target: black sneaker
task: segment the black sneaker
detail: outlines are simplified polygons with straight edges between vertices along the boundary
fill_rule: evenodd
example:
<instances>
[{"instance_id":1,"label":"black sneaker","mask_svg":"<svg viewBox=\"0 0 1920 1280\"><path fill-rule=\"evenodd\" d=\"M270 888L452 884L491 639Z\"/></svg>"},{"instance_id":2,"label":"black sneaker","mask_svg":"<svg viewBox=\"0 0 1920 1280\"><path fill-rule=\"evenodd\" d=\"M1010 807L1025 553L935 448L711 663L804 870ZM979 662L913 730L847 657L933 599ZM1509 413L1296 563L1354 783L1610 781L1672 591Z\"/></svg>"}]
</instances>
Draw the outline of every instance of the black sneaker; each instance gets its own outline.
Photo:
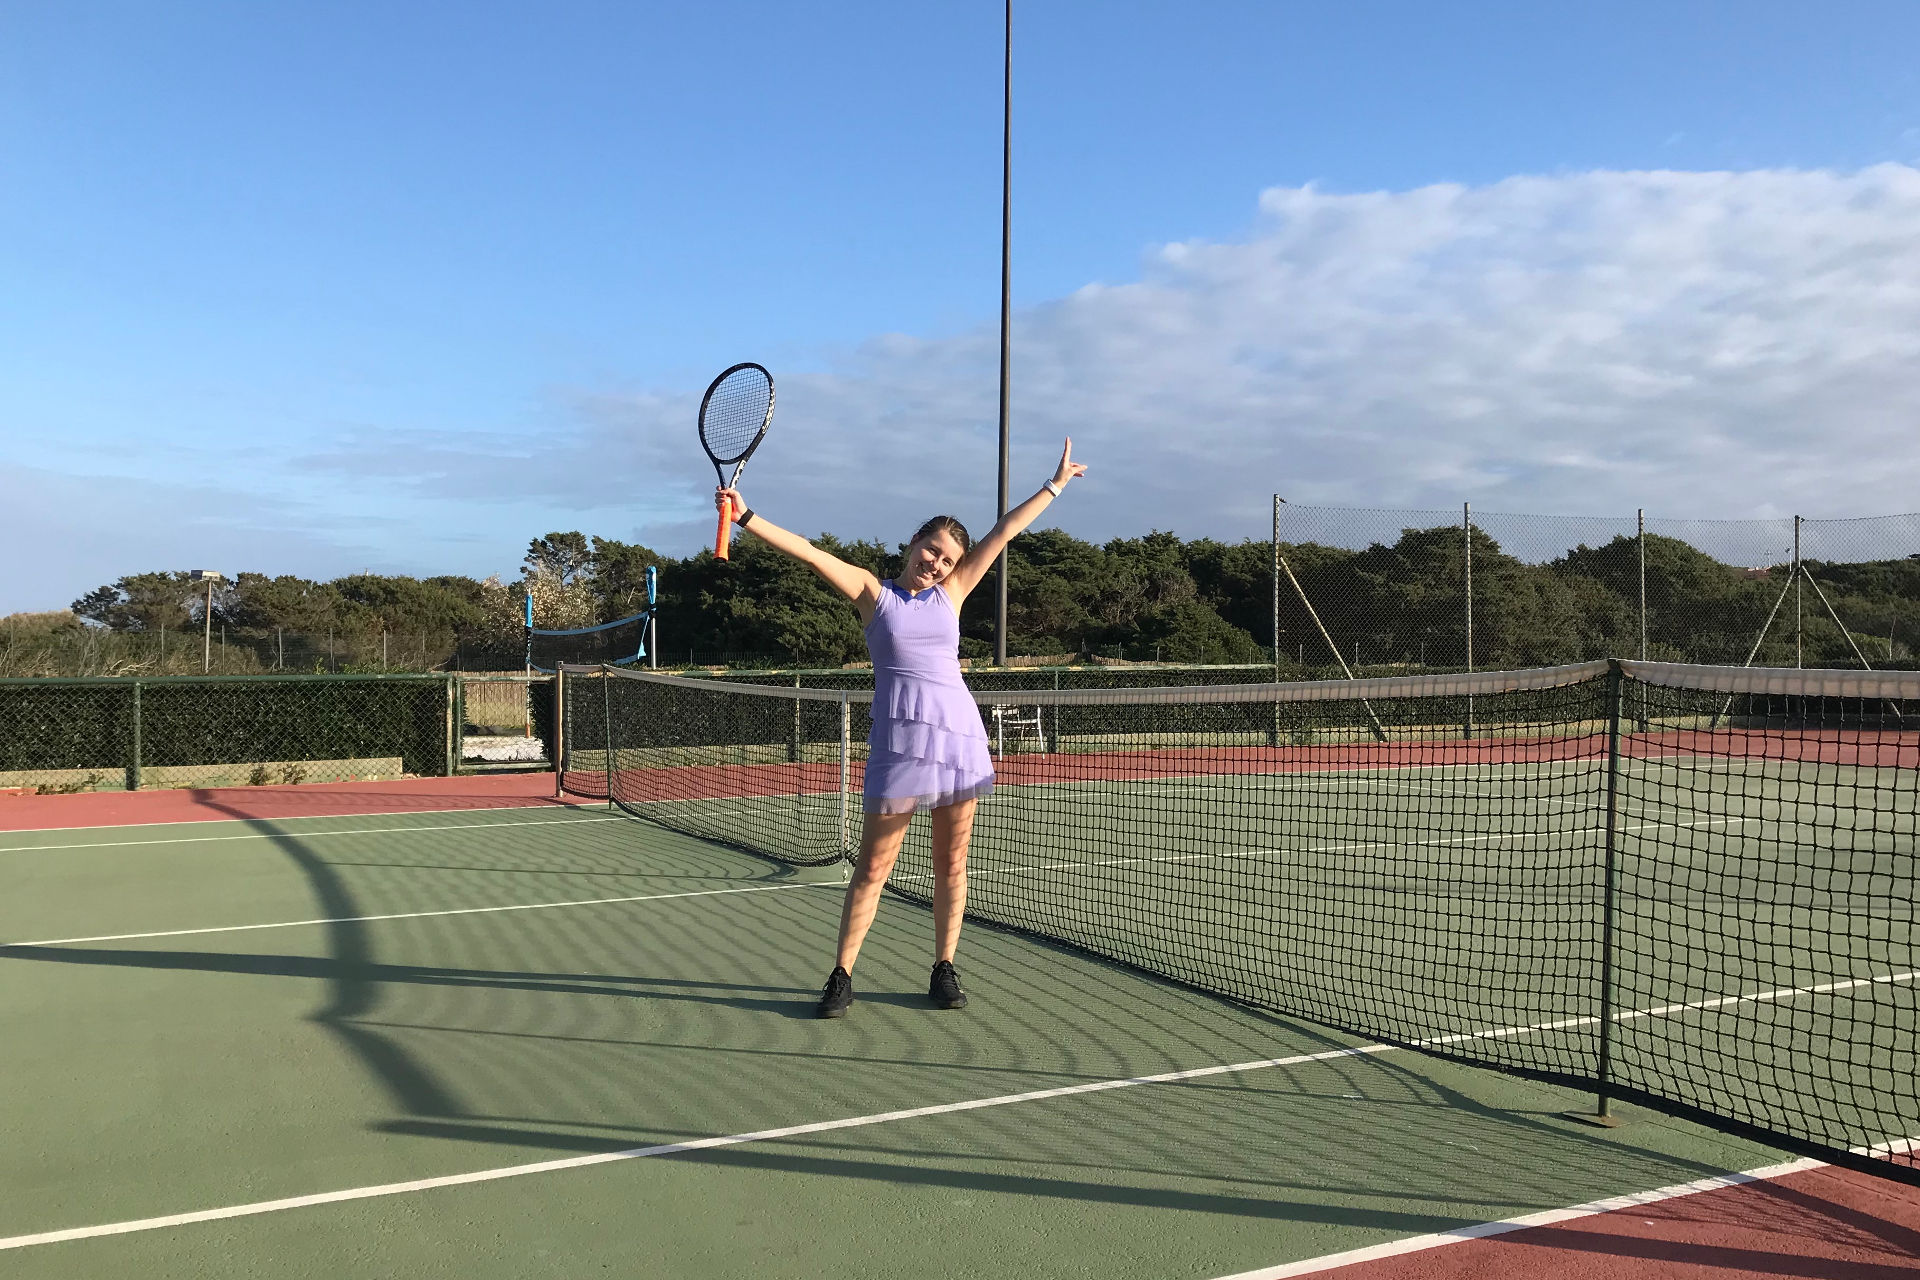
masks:
<instances>
[{"instance_id":1,"label":"black sneaker","mask_svg":"<svg viewBox=\"0 0 1920 1280\"><path fill-rule=\"evenodd\" d=\"M929 1000L935 1007L943 1009L961 1009L967 1004L967 998L961 987L953 963L944 960L936 963L933 967L930 979Z\"/></svg>"},{"instance_id":2,"label":"black sneaker","mask_svg":"<svg viewBox=\"0 0 1920 1280\"><path fill-rule=\"evenodd\" d=\"M846 969L837 966L829 976L815 1012L819 1018L837 1018L844 1017L855 998L850 976Z\"/></svg>"}]
</instances>

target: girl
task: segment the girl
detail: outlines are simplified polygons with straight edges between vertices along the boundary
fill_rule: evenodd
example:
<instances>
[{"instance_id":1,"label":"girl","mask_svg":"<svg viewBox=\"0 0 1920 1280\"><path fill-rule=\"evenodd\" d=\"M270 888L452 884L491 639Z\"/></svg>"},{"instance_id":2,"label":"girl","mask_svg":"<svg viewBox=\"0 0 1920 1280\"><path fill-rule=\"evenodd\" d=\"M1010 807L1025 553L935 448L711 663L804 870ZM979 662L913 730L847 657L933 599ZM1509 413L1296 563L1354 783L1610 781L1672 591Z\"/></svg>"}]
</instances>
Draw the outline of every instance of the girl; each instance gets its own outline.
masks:
<instances>
[{"instance_id":1,"label":"girl","mask_svg":"<svg viewBox=\"0 0 1920 1280\"><path fill-rule=\"evenodd\" d=\"M929 809L933 826L935 953L928 998L939 1009L961 1008L967 1002L953 965L966 897L966 858L976 801L992 790L994 776L982 720L961 676L958 658L959 610L1010 539L1028 527L1069 482L1087 469L1071 460L1069 437L1054 475L1041 490L1005 514L976 547L955 518L936 515L915 533L899 576L884 583L868 571L840 560L751 511L736 490L717 490L716 504L729 500L739 524L776 550L800 560L854 604L863 622L875 674L875 698L863 792L864 820L858 862L843 905L835 964L817 1008L819 1017L843 1017L854 1000L851 972L914 813Z\"/></svg>"}]
</instances>

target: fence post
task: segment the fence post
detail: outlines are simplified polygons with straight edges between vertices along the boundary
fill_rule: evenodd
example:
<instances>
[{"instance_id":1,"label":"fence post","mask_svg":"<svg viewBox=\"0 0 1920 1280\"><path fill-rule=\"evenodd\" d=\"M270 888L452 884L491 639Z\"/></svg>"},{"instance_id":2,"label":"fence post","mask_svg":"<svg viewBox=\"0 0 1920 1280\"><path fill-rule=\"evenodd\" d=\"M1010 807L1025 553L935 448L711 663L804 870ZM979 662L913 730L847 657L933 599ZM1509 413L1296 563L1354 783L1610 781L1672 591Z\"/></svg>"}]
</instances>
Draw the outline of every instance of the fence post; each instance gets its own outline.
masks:
<instances>
[{"instance_id":1,"label":"fence post","mask_svg":"<svg viewBox=\"0 0 1920 1280\"><path fill-rule=\"evenodd\" d=\"M1802 596L1800 577L1802 570L1801 547L1801 517L1795 514L1793 528L1792 567L1795 607L1794 629L1795 633L1796 669L1804 668L1803 651L1803 633Z\"/></svg>"},{"instance_id":2,"label":"fence post","mask_svg":"<svg viewBox=\"0 0 1920 1280\"><path fill-rule=\"evenodd\" d=\"M1648 618L1646 588L1646 554L1644 509L1637 509L1637 532L1636 537L1638 564L1638 599L1639 629L1638 658L1644 662L1648 657Z\"/></svg>"},{"instance_id":3,"label":"fence post","mask_svg":"<svg viewBox=\"0 0 1920 1280\"><path fill-rule=\"evenodd\" d=\"M1649 622L1646 589L1646 552L1644 507L1637 510L1636 522L1637 532L1639 633L1638 656L1644 663L1648 658L1648 644ZM1648 725L1644 686L1640 692L1637 722L1640 731L1645 732Z\"/></svg>"},{"instance_id":4,"label":"fence post","mask_svg":"<svg viewBox=\"0 0 1920 1280\"><path fill-rule=\"evenodd\" d=\"M1283 500L1275 493L1272 500L1271 566L1271 634L1274 684L1282 681L1280 639L1280 507ZM1278 748L1281 738L1281 706L1276 700L1273 710L1272 722L1268 732L1268 746Z\"/></svg>"},{"instance_id":5,"label":"fence post","mask_svg":"<svg viewBox=\"0 0 1920 1280\"><path fill-rule=\"evenodd\" d=\"M463 735L458 709L459 703L455 678L449 675L446 679L445 736L445 777L455 777L460 761L460 748Z\"/></svg>"},{"instance_id":6,"label":"fence post","mask_svg":"<svg viewBox=\"0 0 1920 1280\"><path fill-rule=\"evenodd\" d=\"M1049 735L1043 725L1042 734L1044 752L1049 754L1058 753L1060 741L1060 729L1059 722L1060 706L1057 702L1052 705L1052 731ZM1052 678L1054 691L1058 692L1061 687L1061 671L1056 667Z\"/></svg>"},{"instance_id":7,"label":"fence post","mask_svg":"<svg viewBox=\"0 0 1920 1280\"><path fill-rule=\"evenodd\" d=\"M135 678L131 685L130 734L129 754L126 772L126 789L130 791L141 790L142 781L142 682Z\"/></svg>"},{"instance_id":8,"label":"fence post","mask_svg":"<svg viewBox=\"0 0 1920 1280\"><path fill-rule=\"evenodd\" d=\"M1473 645L1471 503L1463 503L1463 589L1464 611L1464 654L1466 671L1471 674L1475 669ZM1463 737L1472 738L1474 726L1473 695L1469 692L1466 697L1466 710L1463 726Z\"/></svg>"},{"instance_id":9,"label":"fence post","mask_svg":"<svg viewBox=\"0 0 1920 1280\"><path fill-rule=\"evenodd\" d=\"M1624 694L1624 673L1618 660L1612 660L1606 679L1608 727L1603 887L1600 939L1599 1026L1595 1080L1596 1106L1594 1113L1570 1112L1570 1117L1598 1126L1613 1127L1620 1123L1610 1112L1613 1036L1617 1004L1615 988L1616 914L1620 796L1621 729Z\"/></svg>"},{"instance_id":10,"label":"fence post","mask_svg":"<svg viewBox=\"0 0 1920 1280\"><path fill-rule=\"evenodd\" d=\"M796 697L793 701L792 721L788 752L789 763L798 763L802 758L802 700ZM797 690L802 687L802 678L797 672L793 678L793 687Z\"/></svg>"}]
</instances>

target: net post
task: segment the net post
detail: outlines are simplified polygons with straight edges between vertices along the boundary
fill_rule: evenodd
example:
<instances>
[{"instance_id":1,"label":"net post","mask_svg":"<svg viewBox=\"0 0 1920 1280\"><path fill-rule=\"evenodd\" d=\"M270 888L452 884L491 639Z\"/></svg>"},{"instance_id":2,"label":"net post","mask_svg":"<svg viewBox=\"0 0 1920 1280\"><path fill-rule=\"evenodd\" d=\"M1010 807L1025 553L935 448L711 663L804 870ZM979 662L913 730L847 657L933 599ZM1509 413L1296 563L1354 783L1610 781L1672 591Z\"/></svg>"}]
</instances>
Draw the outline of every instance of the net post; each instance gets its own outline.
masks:
<instances>
[{"instance_id":1,"label":"net post","mask_svg":"<svg viewBox=\"0 0 1920 1280\"><path fill-rule=\"evenodd\" d=\"M617 808L614 786L614 753L611 705L612 678L603 670L600 676L603 682L603 709L604 766L606 777L607 800L610 811Z\"/></svg>"},{"instance_id":2,"label":"net post","mask_svg":"<svg viewBox=\"0 0 1920 1280\"><path fill-rule=\"evenodd\" d=\"M125 783L127 791L139 791L142 784L142 682L136 679L131 684L130 727L129 753Z\"/></svg>"},{"instance_id":3,"label":"net post","mask_svg":"<svg viewBox=\"0 0 1920 1280\"><path fill-rule=\"evenodd\" d=\"M1596 1106L1593 1113L1569 1112L1568 1117L1598 1127L1616 1127L1621 1121L1610 1113L1613 1036L1616 1014L1616 1000L1614 967L1620 797L1621 728L1624 697L1624 673L1618 660L1611 660L1606 680L1608 731L1605 789L1604 849L1597 1063L1595 1082Z\"/></svg>"},{"instance_id":4,"label":"net post","mask_svg":"<svg viewBox=\"0 0 1920 1280\"><path fill-rule=\"evenodd\" d=\"M850 794L851 752L850 729L850 704L848 692L843 690L839 700L840 825L840 845L843 859L849 854L851 846Z\"/></svg>"},{"instance_id":5,"label":"net post","mask_svg":"<svg viewBox=\"0 0 1920 1280\"><path fill-rule=\"evenodd\" d=\"M553 711L554 739L550 747L554 776L554 796L556 800L564 796L565 710L564 687L565 673L563 664L556 664L553 686Z\"/></svg>"}]
</instances>

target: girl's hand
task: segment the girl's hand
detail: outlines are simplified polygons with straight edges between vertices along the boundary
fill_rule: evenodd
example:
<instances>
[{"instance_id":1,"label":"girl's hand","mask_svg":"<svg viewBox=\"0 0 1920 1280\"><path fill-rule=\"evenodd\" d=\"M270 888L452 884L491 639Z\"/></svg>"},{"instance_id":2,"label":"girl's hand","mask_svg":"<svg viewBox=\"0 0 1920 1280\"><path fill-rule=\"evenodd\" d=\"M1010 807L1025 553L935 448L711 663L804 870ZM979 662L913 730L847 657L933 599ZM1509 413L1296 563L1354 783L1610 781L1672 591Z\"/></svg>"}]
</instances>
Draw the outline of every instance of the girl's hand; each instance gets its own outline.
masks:
<instances>
[{"instance_id":1,"label":"girl's hand","mask_svg":"<svg viewBox=\"0 0 1920 1280\"><path fill-rule=\"evenodd\" d=\"M1084 474L1087 469L1085 465L1071 461L1071 438L1067 437L1065 443L1059 464L1053 477L1054 484L1064 487L1072 479Z\"/></svg>"},{"instance_id":2,"label":"girl's hand","mask_svg":"<svg viewBox=\"0 0 1920 1280\"><path fill-rule=\"evenodd\" d=\"M723 504L730 503L731 516L736 521L747 508L745 501L737 489L717 487L715 497L716 510L723 509Z\"/></svg>"}]
</instances>

